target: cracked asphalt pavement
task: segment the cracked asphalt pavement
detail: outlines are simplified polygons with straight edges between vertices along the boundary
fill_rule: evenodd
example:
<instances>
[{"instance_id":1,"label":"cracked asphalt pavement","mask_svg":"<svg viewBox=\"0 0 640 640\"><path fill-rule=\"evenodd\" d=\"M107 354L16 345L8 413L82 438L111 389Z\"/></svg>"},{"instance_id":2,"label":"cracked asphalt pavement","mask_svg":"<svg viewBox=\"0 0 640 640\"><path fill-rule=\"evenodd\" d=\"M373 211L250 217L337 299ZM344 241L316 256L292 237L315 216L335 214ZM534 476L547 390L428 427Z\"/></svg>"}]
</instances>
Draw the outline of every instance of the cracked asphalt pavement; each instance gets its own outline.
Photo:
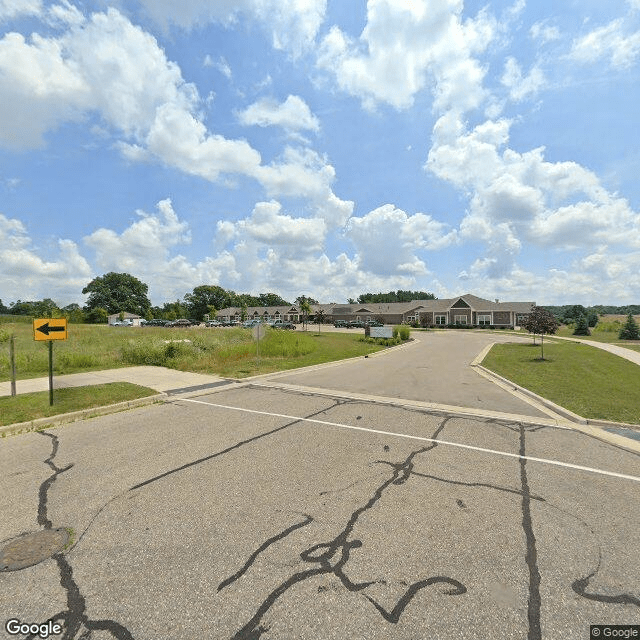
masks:
<instances>
[{"instance_id":1,"label":"cracked asphalt pavement","mask_svg":"<svg viewBox=\"0 0 640 640\"><path fill-rule=\"evenodd\" d=\"M640 522L640 456L568 429L492 418L464 418L446 413L277 388L249 386L222 388L196 398L173 398L169 402L9 438L0 442L0 548L20 534L62 526L73 530L71 547L21 571L0 572L1 638L11 638L4 625L12 617L28 623L59 622L64 640L298 639L433 639L463 638L588 639L590 624L640 624L640 556L637 545Z\"/></svg>"}]
</instances>

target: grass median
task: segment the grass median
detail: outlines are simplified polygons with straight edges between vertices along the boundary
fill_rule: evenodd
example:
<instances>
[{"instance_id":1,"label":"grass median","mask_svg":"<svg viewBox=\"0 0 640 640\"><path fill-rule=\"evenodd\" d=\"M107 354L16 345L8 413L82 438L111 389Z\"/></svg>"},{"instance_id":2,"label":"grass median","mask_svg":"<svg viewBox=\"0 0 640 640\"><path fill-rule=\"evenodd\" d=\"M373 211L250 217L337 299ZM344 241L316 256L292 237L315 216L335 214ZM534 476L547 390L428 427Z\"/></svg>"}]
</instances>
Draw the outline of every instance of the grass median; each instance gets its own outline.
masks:
<instances>
[{"instance_id":1,"label":"grass median","mask_svg":"<svg viewBox=\"0 0 640 640\"><path fill-rule=\"evenodd\" d=\"M155 390L129 383L109 383L98 385L54 389L54 404L49 406L49 391L31 393L0 397L0 425L8 425L85 409L93 408L141 398L156 394Z\"/></svg>"},{"instance_id":2,"label":"grass median","mask_svg":"<svg viewBox=\"0 0 640 640\"><path fill-rule=\"evenodd\" d=\"M640 423L640 366L608 352L580 343L561 342L549 343L545 340L544 349L545 360L540 360L540 345L507 343L494 345L481 364L485 367L521 386L586 418L607 420L636 424Z\"/></svg>"}]
</instances>

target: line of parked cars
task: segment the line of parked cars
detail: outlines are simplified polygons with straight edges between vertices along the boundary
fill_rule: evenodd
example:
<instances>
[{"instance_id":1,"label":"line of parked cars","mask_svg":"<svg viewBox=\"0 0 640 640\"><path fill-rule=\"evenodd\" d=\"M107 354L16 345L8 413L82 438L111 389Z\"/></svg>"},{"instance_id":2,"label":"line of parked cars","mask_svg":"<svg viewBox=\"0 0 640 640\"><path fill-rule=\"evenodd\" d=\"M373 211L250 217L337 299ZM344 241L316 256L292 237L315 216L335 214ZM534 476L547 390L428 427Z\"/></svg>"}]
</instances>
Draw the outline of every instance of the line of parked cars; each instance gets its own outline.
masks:
<instances>
[{"instance_id":1,"label":"line of parked cars","mask_svg":"<svg viewBox=\"0 0 640 640\"><path fill-rule=\"evenodd\" d=\"M366 328L367 326L372 327L380 327L384 325L378 320L372 319L367 321L355 320L351 321L343 320L336 320L334 323L334 327L339 328Z\"/></svg>"},{"instance_id":2,"label":"line of parked cars","mask_svg":"<svg viewBox=\"0 0 640 640\"><path fill-rule=\"evenodd\" d=\"M180 319L172 321L159 319L154 319L150 320L141 320L140 325L145 326L182 327L197 326L201 325L204 323L191 319ZM260 319L251 319L241 323L236 321L226 321L210 320L203 324L207 327L234 327L251 328L257 324L263 323ZM295 324L281 320L273 320L263 324L272 328L281 329L295 329ZM117 322L112 326L133 326L129 320L122 323Z\"/></svg>"}]
</instances>

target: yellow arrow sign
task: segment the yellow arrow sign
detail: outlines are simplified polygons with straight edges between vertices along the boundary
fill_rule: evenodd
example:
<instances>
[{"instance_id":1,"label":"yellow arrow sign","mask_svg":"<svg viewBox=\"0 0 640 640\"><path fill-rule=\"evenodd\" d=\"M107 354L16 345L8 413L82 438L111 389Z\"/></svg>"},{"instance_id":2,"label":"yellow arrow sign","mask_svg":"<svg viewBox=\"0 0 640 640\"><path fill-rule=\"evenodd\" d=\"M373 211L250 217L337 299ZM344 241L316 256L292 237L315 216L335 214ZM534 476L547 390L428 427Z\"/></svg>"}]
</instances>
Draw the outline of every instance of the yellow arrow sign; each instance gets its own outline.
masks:
<instances>
[{"instance_id":1,"label":"yellow arrow sign","mask_svg":"<svg viewBox=\"0 0 640 640\"><path fill-rule=\"evenodd\" d=\"M60 340L67 340L68 335L67 328L67 318L51 319L44 318L46 319L33 319L33 325L34 339L37 341Z\"/></svg>"}]
</instances>

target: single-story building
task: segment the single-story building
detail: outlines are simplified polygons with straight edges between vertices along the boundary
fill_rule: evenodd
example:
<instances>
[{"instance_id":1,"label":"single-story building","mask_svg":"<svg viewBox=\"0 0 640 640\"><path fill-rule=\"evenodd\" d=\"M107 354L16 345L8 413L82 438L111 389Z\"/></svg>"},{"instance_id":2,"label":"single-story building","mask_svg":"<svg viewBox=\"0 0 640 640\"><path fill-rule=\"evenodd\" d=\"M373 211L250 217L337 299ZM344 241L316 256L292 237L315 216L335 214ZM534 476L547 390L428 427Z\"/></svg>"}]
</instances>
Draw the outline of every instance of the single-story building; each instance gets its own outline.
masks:
<instances>
[{"instance_id":1,"label":"single-story building","mask_svg":"<svg viewBox=\"0 0 640 640\"><path fill-rule=\"evenodd\" d=\"M122 315L124 320L131 321L133 326L140 326L141 316L127 312L123 312ZM108 324L112 326L115 322L119 322L120 320L121 313L116 313L108 316Z\"/></svg>"},{"instance_id":2,"label":"single-story building","mask_svg":"<svg viewBox=\"0 0 640 640\"><path fill-rule=\"evenodd\" d=\"M333 323L337 320L353 321L357 320L364 321L376 319L386 324L419 324L425 326L465 325L472 326L490 326L500 328L519 326L525 316L531 313L534 302L507 302L491 301L468 293L451 299L429 300L414 300L410 302L391 303L337 304L311 304L310 321L315 322L320 313L324 323ZM279 319L295 323L302 322L302 313L297 305L265 307L246 307L245 319L261 319L265 322ZM242 321L242 307L230 307L217 312L216 316L219 321Z\"/></svg>"}]
</instances>

